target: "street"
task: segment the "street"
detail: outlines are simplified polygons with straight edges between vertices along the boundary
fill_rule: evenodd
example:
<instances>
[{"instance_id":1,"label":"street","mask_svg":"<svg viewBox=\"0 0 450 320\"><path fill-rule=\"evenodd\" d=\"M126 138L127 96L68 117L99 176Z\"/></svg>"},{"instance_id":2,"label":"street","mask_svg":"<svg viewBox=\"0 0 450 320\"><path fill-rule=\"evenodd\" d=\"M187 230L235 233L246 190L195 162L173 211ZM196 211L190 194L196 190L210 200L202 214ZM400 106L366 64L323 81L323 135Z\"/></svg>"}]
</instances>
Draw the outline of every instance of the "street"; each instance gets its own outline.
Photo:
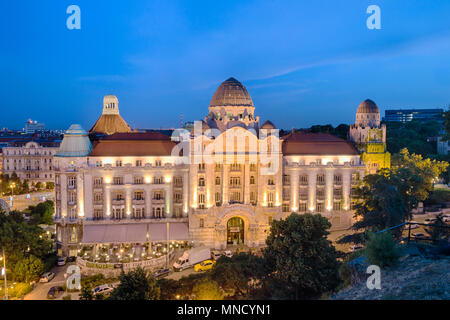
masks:
<instances>
[{"instance_id":1,"label":"street","mask_svg":"<svg viewBox=\"0 0 450 320\"><path fill-rule=\"evenodd\" d=\"M43 191L45 192L40 192L30 193L30 197L31 198L27 199L26 194L20 195L14 195L13 200L13 206L9 208L12 210L23 210L27 208L31 205L36 205L41 202L42 202L44 196L46 200L53 200L54 198L54 192L52 191ZM0 198L6 201L9 206L10 206L10 196L2 196Z\"/></svg>"},{"instance_id":2,"label":"street","mask_svg":"<svg viewBox=\"0 0 450 320\"><path fill-rule=\"evenodd\" d=\"M55 277L51 281L47 283L37 283L36 287L28 294L24 298L24 300L47 300L47 294L50 288L54 286L63 286L65 282L64 274L68 268L69 264L64 265L66 266L56 266L50 271L55 273ZM78 300L79 292L75 293L70 293L73 300ZM65 293L58 296L56 300L62 300L62 297L66 295Z\"/></svg>"}]
</instances>

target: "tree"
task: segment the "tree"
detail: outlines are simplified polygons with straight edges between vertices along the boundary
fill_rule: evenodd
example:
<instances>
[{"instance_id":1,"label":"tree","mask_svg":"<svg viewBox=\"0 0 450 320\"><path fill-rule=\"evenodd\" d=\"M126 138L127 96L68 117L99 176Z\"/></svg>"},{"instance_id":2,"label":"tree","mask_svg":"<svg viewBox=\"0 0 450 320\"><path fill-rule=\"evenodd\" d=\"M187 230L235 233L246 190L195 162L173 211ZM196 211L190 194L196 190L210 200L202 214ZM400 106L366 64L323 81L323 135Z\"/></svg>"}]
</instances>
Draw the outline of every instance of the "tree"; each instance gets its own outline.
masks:
<instances>
[{"instance_id":1,"label":"tree","mask_svg":"<svg viewBox=\"0 0 450 320\"><path fill-rule=\"evenodd\" d=\"M365 254L371 264L377 265L381 267L385 267L392 266L398 259L401 255L401 253L391 234L387 231L379 234L373 233L369 234L368 240L366 243Z\"/></svg>"},{"instance_id":2,"label":"tree","mask_svg":"<svg viewBox=\"0 0 450 320\"><path fill-rule=\"evenodd\" d=\"M42 261L38 258L32 255L29 256L22 259L15 265L14 272L14 276L15 280L29 282L36 279L43 273L44 269L44 265Z\"/></svg>"},{"instance_id":3,"label":"tree","mask_svg":"<svg viewBox=\"0 0 450 320\"><path fill-rule=\"evenodd\" d=\"M160 288L156 286L156 281L153 277L149 276L145 270L141 268L136 269L127 273L122 272L119 277L120 283L118 287L114 289L109 298L109 299L114 300L155 300L159 299L160 295Z\"/></svg>"},{"instance_id":4,"label":"tree","mask_svg":"<svg viewBox=\"0 0 450 320\"><path fill-rule=\"evenodd\" d=\"M375 231L398 225L404 221L406 213L404 202L396 186L392 184L391 179L390 172L388 171L380 171L381 174L368 175L364 177L362 186L355 190L355 195L360 200L355 206L355 215L356 221L352 227L355 231L363 229L368 230Z\"/></svg>"},{"instance_id":5,"label":"tree","mask_svg":"<svg viewBox=\"0 0 450 320\"><path fill-rule=\"evenodd\" d=\"M446 141L450 140L450 106L448 106L446 111L443 113L444 119L444 129L445 131L442 137L442 141Z\"/></svg>"},{"instance_id":6,"label":"tree","mask_svg":"<svg viewBox=\"0 0 450 320\"><path fill-rule=\"evenodd\" d=\"M83 284L80 295L80 300L93 300L94 298L92 290L92 287L89 283L84 285Z\"/></svg>"},{"instance_id":7,"label":"tree","mask_svg":"<svg viewBox=\"0 0 450 320\"><path fill-rule=\"evenodd\" d=\"M448 225L444 220L443 215L441 212L436 218L430 226L426 228L424 228L425 232L429 235L433 242L437 242L441 240L442 239L447 239L450 234L450 229L445 227L449 226Z\"/></svg>"},{"instance_id":8,"label":"tree","mask_svg":"<svg viewBox=\"0 0 450 320\"><path fill-rule=\"evenodd\" d=\"M46 189L49 190L55 189L54 188L54 182L47 182L46 185Z\"/></svg>"},{"instance_id":9,"label":"tree","mask_svg":"<svg viewBox=\"0 0 450 320\"><path fill-rule=\"evenodd\" d=\"M250 298L252 295L252 290L256 289L255 286L265 275L264 271L264 263L263 259L254 255L246 253L235 254L232 258L223 257L219 258L216 265L211 272L211 278L215 280L219 285L229 296L245 298Z\"/></svg>"},{"instance_id":10,"label":"tree","mask_svg":"<svg viewBox=\"0 0 450 320\"><path fill-rule=\"evenodd\" d=\"M202 281L197 282L194 286L192 290L192 294L194 295L196 300L222 300L224 296L223 292L222 291L216 281L212 280L203 279Z\"/></svg>"},{"instance_id":11,"label":"tree","mask_svg":"<svg viewBox=\"0 0 450 320\"><path fill-rule=\"evenodd\" d=\"M327 238L328 230L331 226L330 222L324 217L318 214L304 214L300 215L293 213L284 220L274 220L269 235L266 240L267 247L263 251L265 265L269 279L268 285L273 297L280 298L311 299L318 298L321 294L334 290L339 284L337 253L335 249Z\"/></svg>"},{"instance_id":12,"label":"tree","mask_svg":"<svg viewBox=\"0 0 450 320\"><path fill-rule=\"evenodd\" d=\"M44 236L44 230L37 225L29 224L25 221L22 213L17 211L11 211L10 213L0 212L0 248L4 248L7 257L7 268L14 270L16 264L25 257L32 255L42 260L49 256L52 251L53 243L51 240L47 240Z\"/></svg>"},{"instance_id":13,"label":"tree","mask_svg":"<svg viewBox=\"0 0 450 320\"><path fill-rule=\"evenodd\" d=\"M47 201L39 203L38 205L34 206L29 206L28 210L30 211L31 221L31 223L36 224L45 224L50 225L54 224L53 218L54 210L54 205L53 201L49 200L47 200Z\"/></svg>"},{"instance_id":14,"label":"tree","mask_svg":"<svg viewBox=\"0 0 450 320\"><path fill-rule=\"evenodd\" d=\"M405 123L391 122L386 123L387 135L387 149L392 154L399 153L401 149L406 148L411 152L416 154L420 154L425 157L429 157L432 155L437 153L436 147L436 143L431 142L429 138L439 136L440 124L436 121L421 122L416 120Z\"/></svg>"},{"instance_id":15,"label":"tree","mask_svg":"<svg viewBox=\"0 0 450 320\"><path fill-rule=\"evenodd\" d=\"M433 189L433 185L440 175L444 173L449 165L448 162L444 161L431 160L430 158L423 158L422 155L414 154L410 154L408 149L404 148L397 154L393 155L392 160L392 172L395 177L394 182L398 187L401 194L405 202L406 209L408 214L408 218L410 218L411 210L417 207L418 203L425 200Z\"/></svg>"}]
</instances>

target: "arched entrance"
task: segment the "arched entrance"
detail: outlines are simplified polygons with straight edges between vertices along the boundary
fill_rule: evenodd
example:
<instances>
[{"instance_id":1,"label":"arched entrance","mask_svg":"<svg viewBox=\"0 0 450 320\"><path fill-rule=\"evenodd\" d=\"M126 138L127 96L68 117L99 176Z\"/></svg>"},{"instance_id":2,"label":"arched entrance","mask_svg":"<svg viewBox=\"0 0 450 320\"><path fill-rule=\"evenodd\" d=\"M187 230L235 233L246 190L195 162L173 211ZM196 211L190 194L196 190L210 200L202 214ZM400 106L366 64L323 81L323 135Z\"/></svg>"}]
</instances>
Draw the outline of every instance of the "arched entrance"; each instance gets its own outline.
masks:
<instances>
[{"instance_id":1,"label":"arched entrance","mask_svg":"<svg viewBox=\"0 0 450 320\"><path fill-rule=\"evenodd\" d=\"M227 244L232 245L244 244L244 222L242 218L238 217L233 217L227 221Z\"/></svg>"}]
</instances>

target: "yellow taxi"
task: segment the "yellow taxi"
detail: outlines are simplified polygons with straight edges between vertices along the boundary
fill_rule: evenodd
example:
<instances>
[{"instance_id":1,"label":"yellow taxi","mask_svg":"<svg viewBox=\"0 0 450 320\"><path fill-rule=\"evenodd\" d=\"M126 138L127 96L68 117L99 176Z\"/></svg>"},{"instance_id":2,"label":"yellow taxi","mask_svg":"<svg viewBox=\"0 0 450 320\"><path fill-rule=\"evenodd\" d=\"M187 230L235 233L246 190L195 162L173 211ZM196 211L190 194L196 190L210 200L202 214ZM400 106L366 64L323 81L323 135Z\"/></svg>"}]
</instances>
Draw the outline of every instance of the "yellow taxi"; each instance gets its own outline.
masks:
<instances>
[{"instance_id":1,"label":"yellow taxi","mask_svg":"<svg viewBox=\"0 0 450 320\"><path fill-rule=\"evenodd\" d=\"M195 272L206 271L212 269L216 262L217 261L211 260L206 260L199 263L194 266L194 270Z\"/></svg>"}]
</instances>

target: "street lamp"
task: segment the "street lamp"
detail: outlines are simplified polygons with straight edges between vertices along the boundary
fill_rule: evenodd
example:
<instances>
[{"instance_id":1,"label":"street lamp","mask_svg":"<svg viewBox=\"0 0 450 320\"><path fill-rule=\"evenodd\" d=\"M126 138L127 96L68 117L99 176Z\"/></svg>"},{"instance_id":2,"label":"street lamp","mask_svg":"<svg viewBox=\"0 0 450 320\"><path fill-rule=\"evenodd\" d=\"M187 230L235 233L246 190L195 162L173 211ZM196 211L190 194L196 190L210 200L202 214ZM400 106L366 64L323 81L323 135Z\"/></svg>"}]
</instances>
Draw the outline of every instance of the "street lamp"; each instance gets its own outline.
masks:
<instances>
[{"instance_id":1,"label":"street lamp","mask_svg":"<svg viewBox=\"0 0 450 320\"><path fill-rule=\"evenodd\" d=\"M5 300L8 300L7 282L6 267L6 259L4 249L3 250L2 249L3 253L2 257L0 257L0 261L3 260L3 272L4 278L5 296Z\"/></svg>"},{"instance_id":2,"label":"street lamp","mask_svg":"<svg viewBox=\"0 0 450 320\"><path fill-rule=\"evenodd\" d=\"M12 195L13 197L13 191L16 186L16 185L14 182L10 184Z\"/></svg>"}]
</instances>

